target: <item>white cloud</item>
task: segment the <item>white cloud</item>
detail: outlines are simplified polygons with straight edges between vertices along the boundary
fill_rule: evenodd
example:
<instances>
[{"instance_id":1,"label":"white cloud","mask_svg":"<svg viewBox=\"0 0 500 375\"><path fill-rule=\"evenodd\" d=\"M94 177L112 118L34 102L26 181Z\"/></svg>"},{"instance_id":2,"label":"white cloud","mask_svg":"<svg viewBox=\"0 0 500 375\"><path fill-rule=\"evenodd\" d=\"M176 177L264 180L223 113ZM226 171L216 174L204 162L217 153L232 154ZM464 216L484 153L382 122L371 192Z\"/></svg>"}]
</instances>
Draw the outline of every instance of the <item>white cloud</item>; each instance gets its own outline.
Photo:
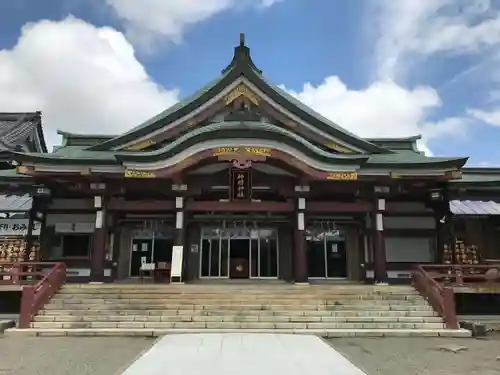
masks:
<instances>
[{"instance_id":1,"label":"white cloud","mask_svg":"<svg viewBox=\"0 0 500 375\"><path fill-rule=\"evenodd\" d=\"M11 50L0 50L0 111L29 111L42 110L44 129L49 146L57 143L56 129L81 133L121 133L176 102L178 91L166 91L154 82L134 55L134 49L121 33L109 27L96 27L76 18L69 17L59 22L43 21L25 26L16 44Z\"/></svg>"},{"instance_id":2,"label":"white cloud","mask_svg":"<svg viewBox=\"0 0 500 375\"><path fill-rule=\"evenodd\" d=\"M499 126L500 126L500 108L488 111L479 109L470 109L468 112L470 115L490 125Z\"/></svg>"},{"instance_id":3,"label":"white cloud","mask_svg":"<svg viewBox=\"0 0 500 375\"><path fill-rule=\"evenodd\" d=\"M381 35L377 47L377 76L394 78L403 74L411 66L410 61L428 56L438 52L450 52L456 54L465 54L481 52L500 44L500 13L490 0L403 0L393 1L377 0Z\"/></svg>"},{"instance_id":4,"label":"white cloud","mask_svg":"<svg viewBox=\"0 0 500 375\"><path fill-rule=\"evenodd\" d=\"M436 123L425 121L429 111L440 106L441 101L436 91L429 87L418 87L412 90L406 89L389 80L377 81L362 90L350 90L337 76L330 76L316 87L309 84L304 85L300 92L287 90L296 98L346 129L362 137L404 137L422 134L424 141L419 143L422 150L429 152L425 142L429 139L465 131L466 119L456 118Z\"/></svg>"},{"instance_id":5,"label":"white cloud","mask_svg":"<svg viewBox=\"0 0 500 375\"><path fill-rule=\"evenodd\" d=\"M124 21L127 34L134 43L138 43L146 46L150 46L152 42L160 38L166 38L177 42L181 40L184 29L195 23L208 19L221 12L234 7L250 5L266 8L284 0L139 0L107 0L105 1L118 17Z\"/></svg>"}]
</instances>

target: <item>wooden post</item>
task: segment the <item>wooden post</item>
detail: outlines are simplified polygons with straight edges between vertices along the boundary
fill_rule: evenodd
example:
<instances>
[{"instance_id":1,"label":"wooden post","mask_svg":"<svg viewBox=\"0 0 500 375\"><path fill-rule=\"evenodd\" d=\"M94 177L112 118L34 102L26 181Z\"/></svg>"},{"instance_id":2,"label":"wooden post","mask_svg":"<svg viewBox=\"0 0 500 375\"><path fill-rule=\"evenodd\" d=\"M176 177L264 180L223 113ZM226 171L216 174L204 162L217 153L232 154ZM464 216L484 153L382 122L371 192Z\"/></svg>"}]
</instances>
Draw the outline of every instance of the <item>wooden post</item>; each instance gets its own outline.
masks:
<instances>
[{"instance_id":1,"label":"wooden post","mask_svg":"<svg viewBox=\"0 0 500 375\"><path fill-rule=\"evenodd\" d=\"M104 269L106 245L106 226L107 224L104 197L100 196L96 196L94 199L94 206L96 209L96 216L91 259L91 269L90 282L104 282Z\"/></svg>"},{"instance_id":2,"label":"wooden post","mask_svg":"<svg viewBox=\"0 0 500 375\"><path fill-rule=\"evenodd\" d=\"M187 268L186 263L188 258L187 251L185 244L185 205L184 199L185 191L187 191L187 185L183 184L176 184L171 187L178 192L175 202L176 215L175 220L174 247L172 252L171 271L171 282L183 282L185 273ZM180 247L182 250L179 254L176 250Z\"/></svg>"},{"instance_id":3,"label":"wooden post","mask_svg":"<svg viewBox=\"0 0 500 375\"><path fill-rule=\"evenodd\" d=\"M116 280L119 276L118 268L120 256L121 248L121 233L122 235L121 227L118 223L120 218L120 214L116 213L113 216L112 226L113 225L112 232L113 230L113 243L111 265L112 269L111 274L112 280Z\"/></svg>"},{"instance_id":4,"label":"wooden post","mask_svg":"<svg viewBox=\"0 0 500 375\"><path fill-rule=\"evenodd\" d=\"M305 214L306 198L300 196L297 200L297 205L295 218L294 235L294 276L295 282L299 284L308 283L308 271L306 241L305 234L306 236L306 221Z\"/></svg>"},{"instance_id":5,"label":"wooden post","mask_svg":"<svg viewBox=\"0 0 500 375\"><path fill-rule=\"evenodd\" d=\"M372 229L374 265L374 282L380 284L387 283L388 276L387 275L387 260L386 256L384 232L383 213L386 203L385 199L375 194L374 210L372 214Z\"/></svg>"}]
</instances>

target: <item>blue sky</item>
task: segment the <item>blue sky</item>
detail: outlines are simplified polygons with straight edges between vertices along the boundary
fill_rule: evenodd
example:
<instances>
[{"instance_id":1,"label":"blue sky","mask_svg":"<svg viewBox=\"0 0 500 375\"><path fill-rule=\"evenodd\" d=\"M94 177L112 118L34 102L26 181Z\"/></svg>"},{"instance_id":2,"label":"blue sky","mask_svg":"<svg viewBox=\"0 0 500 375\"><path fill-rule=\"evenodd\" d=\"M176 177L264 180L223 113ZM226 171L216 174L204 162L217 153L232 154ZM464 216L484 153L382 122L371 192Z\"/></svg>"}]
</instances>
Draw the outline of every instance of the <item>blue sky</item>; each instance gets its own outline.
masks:
<instances>
[{"instance_id":1,"label":"blue sky","mask_svg":"<svg viewBox=\"0 0 500 375\"><path fill-rule=\"evenodd\" d=\"M244 32L255 62L271 82L282 86L310 106L351 131L366 137L392 137L423 134L422 147L436 155L471 156L471 165L500 165L500 40L500 0L234 0L17 0L0 2L0 111L25 111L42 110L48 143L57 144L56 130L99 133L121 133L148 118L217 77L230 60L240 32Z\"/></svg>"}]
</instances>

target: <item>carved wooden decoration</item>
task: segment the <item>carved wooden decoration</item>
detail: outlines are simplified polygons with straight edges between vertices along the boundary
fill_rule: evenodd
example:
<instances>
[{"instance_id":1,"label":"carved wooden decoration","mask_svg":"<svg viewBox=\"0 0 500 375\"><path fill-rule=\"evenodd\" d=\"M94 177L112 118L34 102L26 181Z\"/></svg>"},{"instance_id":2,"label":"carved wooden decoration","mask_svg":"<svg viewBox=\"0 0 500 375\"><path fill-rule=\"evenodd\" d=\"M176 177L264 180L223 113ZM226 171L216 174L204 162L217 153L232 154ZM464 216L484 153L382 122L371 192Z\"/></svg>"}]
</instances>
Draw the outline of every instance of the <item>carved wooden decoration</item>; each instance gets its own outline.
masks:
<instances>
[{"instance_id":1,"label":"carved wooden decoration","mask_svg":"<svg viewBox=\"0 0 500 375\"><path fill-rule=\"evenodd\" d=\"M225 101L226 105L230 104L238 98L242 96L243 96L249 100L249 101L258 106L259 104L259 100L258 96L254 93L244 84L241 84L238 86L231 92L226 96Z\"/></svg>"},{"instance_id":2,"label":"carved wooden decoration","mask_svg":"<svg viewBox=\"0 0 500 375\"><path fill-rule=\"evenodd\" d=\"M234 168L241 169L247 169L251 167L252 165L252 161L250 160L243 160L245 161L239 160L233 160L233 162L232 164Z\"/></svg>"}]
</instances>

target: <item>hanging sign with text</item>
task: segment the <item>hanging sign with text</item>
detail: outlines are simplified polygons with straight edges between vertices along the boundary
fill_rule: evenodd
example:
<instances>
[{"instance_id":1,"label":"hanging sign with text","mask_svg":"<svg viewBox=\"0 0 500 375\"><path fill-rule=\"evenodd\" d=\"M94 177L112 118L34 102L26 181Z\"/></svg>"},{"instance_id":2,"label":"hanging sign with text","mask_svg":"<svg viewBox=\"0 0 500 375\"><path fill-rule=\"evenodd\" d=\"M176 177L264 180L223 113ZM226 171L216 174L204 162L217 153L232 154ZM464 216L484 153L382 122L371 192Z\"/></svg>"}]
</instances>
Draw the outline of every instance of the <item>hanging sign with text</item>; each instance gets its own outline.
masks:
<instances>
[{"instance_id":1,"label":"hanging sign with text","mask_svg":"<svg viewBox=\"0 0 500 375\"><path fill-rule=\"evenodd\" d=\"M231 170L231 200L251 200L251 170L241 170L236 168Z\"/></svg>"},{"instance_id":2,"label":"hanging sign with text","mask_svg":"<svg viewBox=\"0 0 500 375\"><path fill-rule=\"evenodd\" d=\"M23 236L27 235L28 231L29 219L0 219L0 236ZM34 222L32 229L32 235L36 236L40 235L41 225L39 222Z\"/></svg>"}]
</instances>

